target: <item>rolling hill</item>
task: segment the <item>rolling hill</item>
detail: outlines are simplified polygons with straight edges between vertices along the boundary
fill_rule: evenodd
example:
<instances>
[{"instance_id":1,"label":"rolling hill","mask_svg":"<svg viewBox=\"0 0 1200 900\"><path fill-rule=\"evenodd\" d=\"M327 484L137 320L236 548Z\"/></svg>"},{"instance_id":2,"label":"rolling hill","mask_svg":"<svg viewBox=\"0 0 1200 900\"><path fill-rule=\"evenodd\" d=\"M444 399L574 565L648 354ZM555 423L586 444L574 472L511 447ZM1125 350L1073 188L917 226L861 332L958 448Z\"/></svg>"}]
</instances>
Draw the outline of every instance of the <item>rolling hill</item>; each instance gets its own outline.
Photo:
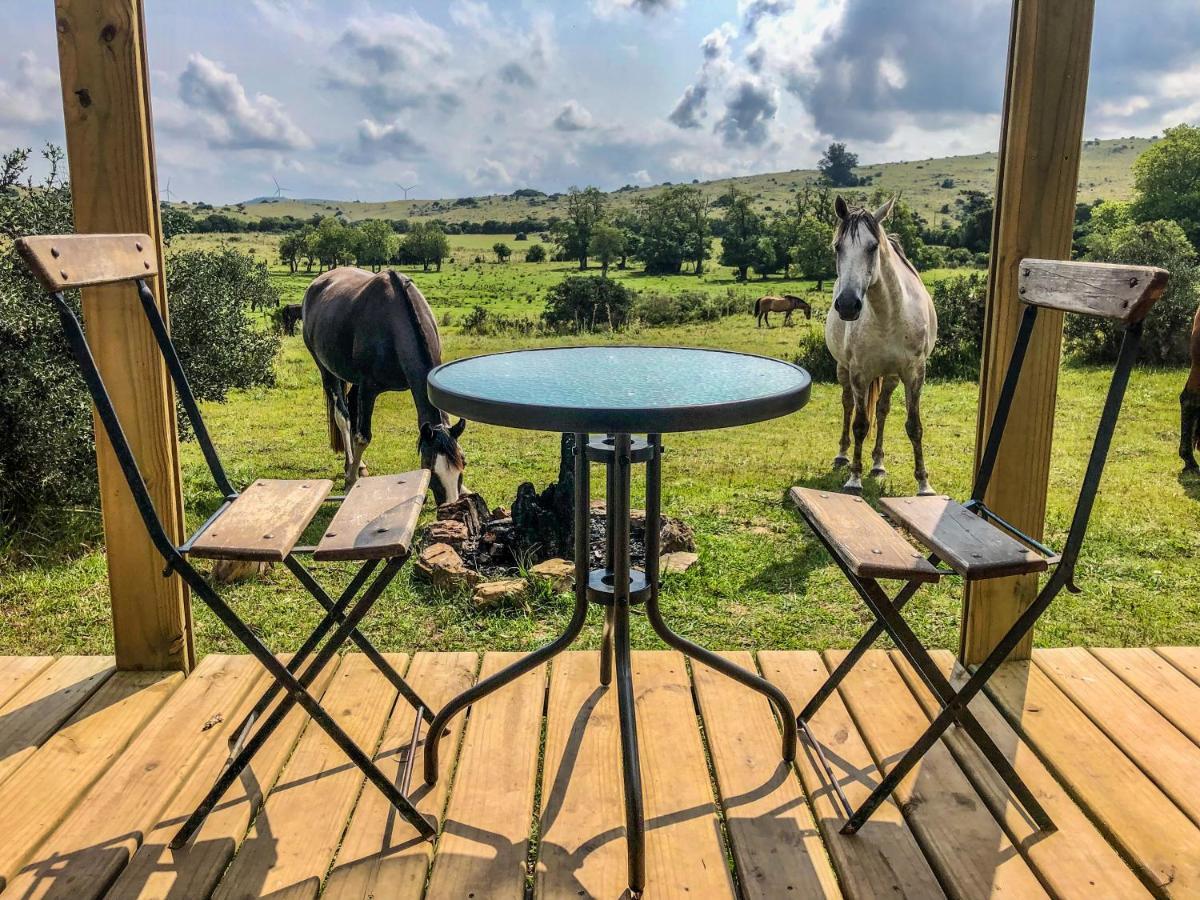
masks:
<instances>
[{"instance_id":1,"label":"rolling hill","mask_svg":"<svg viewBox=\"0 0 1200 900\"><path fill-rule=\"evenodd\" d=\"M499 195L433 200L419 199L364 202L341 200L260 197L243 203L218 207L214 210L251 219L272 216L307 217L340 213L348 220L436 217L448 222L515 221L529 217L543 220L564 213L562 195L517 196ZM951 217L955 201L963 190L993 191L998 154L991 152L972 155L864 165L856 173L873 178L870 187L900 194L932 224ZM1128 199L1132 190L1132 162L1154 141L1145 137L1087 141L1083 147L1078 199ZM753 195L764 212L783 205L795 190L819 178L815 168L694 182L715 199L734 185ZM663 185L643 187L626 187L608 194L613 206L629 205L636 197L660 191ZM174 204L194 212L190 204Z\"/></svg>"}]
</instances>

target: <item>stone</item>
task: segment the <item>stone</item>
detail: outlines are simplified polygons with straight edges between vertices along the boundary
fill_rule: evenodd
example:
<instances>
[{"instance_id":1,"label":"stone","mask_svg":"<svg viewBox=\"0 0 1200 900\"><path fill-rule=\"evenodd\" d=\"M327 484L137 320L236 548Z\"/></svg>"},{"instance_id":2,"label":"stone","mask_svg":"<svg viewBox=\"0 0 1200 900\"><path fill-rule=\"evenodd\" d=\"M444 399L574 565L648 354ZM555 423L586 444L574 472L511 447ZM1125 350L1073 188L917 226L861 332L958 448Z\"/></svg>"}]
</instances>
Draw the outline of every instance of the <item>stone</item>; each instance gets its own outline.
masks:
<instances>
[{"instance_id":1,"label":"stone","mask_svg":"<svg viewBox=\"0 0 1200 900\"><path fill-rule=\"evenodd\" d=\"M425 541L429 544L447 544L459 550L469 537L469 531L467 525L457 519L446 519L431 523L425 533Z\"/></svg>"},{"instance_id":2,"label":"stone","mask_svg":"<svg viewBox=\"0 0 1200 900\"><path fill-rule=\"evenodd\" d=\"M435 514L438 521L453 520L461 522L466 526L469 536L476 536L480 531L483 524L490 516L490 509L483 498L477 493L464 493L455 501L439 505Z\"/></svg>"},{"instance_id":3,"label":"stone","mask_svg":"<svg viewBox=\"0 0 1200 900\"><path fill-rule=\"evenodd\" d=\"M219 584L226 585L249 580L262 576L268 571L273 563L261 561L218 560L213 563L212 577Z\"/></svg>"},{"instance_id":4,"label":"stone","mask_svg":"<svg viewBox=\"0 0 1200 900\"><path fill-rule=\"evenodd\" d=\"M467 567L456 550L448 544L434 543L424 548L414 564L415 572L430 582L434 587L447 591L474 586L482 580L482 576Z\"/></svg>"},{"instance_id":5,"label":"stone","mask_svg":"<svg viewBox=\"0 0 1200 900\"><path fill-rule=\"evenodd\" d=\"M696 549L694 531L690 526L676 519L670 518L664 518L661 523L660 536L660 548L662 553L667 554L678 552L694 553Z\"/></svg>"},{"instance_id":6,"label":"stone","mask_svg":"<svg viewBox=\"0 0 1200 900\"><path fill-rule=\"evenodd\" d=\"M537 564L529 569L530 575L549 580L553 589L557 592L567 591L573 588L574 584L575 566L573 562L560 558L553 558Z\"/></svg>"},{"instance_id":7,"label":"stone","mask_svg":"<svg viewBox=\"0 0 1200 900\"><path fill-rule=\"evenodd\" d=\"M660 573L665 574L680 574L685 572L697 563L699 558L695 552L677 551L663 554L660 558Z\"/></svg>"},{"instance_id":8,"label":"stone","mask_svg":"<svg viewBox=\"0 0 1200 900\"><path fill-rule=\"evenodd\" d=\"M473 596L473 602L477 608L490 608L518 598L523 595L527 588L526 582L522 579L504 579L477 584Z\"/></svg>"},{"instance_id":9,"label":"stone","mask_svg":"<svg viewBox=\"0 0 1200 900\"><path fill-rule=\"evenodd\" d=\"M507 520L511 521L511 517L512 513L510 508L501 506L494 508L491 512L491 518L493 521L500 520Z\"/></svg>"}]
</instances>

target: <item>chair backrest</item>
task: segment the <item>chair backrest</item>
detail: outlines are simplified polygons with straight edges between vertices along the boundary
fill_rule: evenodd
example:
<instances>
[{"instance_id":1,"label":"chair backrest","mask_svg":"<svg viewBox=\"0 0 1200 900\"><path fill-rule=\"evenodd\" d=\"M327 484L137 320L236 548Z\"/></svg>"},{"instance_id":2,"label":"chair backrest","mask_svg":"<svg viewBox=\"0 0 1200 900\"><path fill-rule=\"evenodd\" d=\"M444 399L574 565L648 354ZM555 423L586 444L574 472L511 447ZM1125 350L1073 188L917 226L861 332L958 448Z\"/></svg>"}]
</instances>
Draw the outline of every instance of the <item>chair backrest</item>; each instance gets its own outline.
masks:
<instances>
[{"instance_id":1,"label":"chair backrest","mask_svg":"<svg viewBox=\"0 0 1200 900\"><path fill-rule=\"evenodd\" d=\"M155 245L147 235L129 234L125 235L65 235L20 237L15 243L17 250L57 307L64 333L135 501L154 542L168 560L176 555L158 516L114 406L77 316L62 294L65 289L132 281L180 400L216 484L228 500L234 494L210 438L159 307L145 279L158 273Z\"/></svg>"},{"instance_id":2,"label":"chair backrest","mask_svg":"<svg viewBox=\"0 0 1200 900\"><path fill-rule=\"evenodd\" d=\"M971 498L973 507L995 517L984 505L984 495L991 479L1039 308L1044 308L1114 320L1125 326L1122 343L1101 416L1059 568L1064 578L1070 579L1086 529L1141 336L1144 318L1165 291L1170 276L1165 270L1153 267L1084 262L1025 259L1019 264L1018 295L1026 306L976 476ZM1010 530L1030 543L1039 543L1004 523Z\"/></svg>"},{"instance_id":3,"label":"chair backrest","mask_svg":"<svg viewBox=\"0 0 1200 900\"><path fill-rule=\"evenodd\" d=\"M23 237L16 241L16 249L37 279L51 293L73 288L135 280L157 274L158 268L154 244L147 235L129 234L125 235L68 235Z\"/></svg>"}]
</instances>

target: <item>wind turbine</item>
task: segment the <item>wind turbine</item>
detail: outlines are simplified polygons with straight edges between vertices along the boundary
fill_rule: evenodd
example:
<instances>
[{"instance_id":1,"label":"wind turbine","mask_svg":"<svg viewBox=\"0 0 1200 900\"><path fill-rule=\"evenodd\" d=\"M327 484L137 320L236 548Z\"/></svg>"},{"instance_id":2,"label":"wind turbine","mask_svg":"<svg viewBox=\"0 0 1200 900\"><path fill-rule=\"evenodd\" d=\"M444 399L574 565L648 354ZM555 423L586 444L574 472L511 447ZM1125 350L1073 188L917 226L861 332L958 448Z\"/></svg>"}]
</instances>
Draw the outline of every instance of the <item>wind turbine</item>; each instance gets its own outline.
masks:
<instances>
[{"instance_id":1,"label":"wind turbine","mask_svg":"<svg viewBox=\"0 0 1200 900\"><path fill-rule=\"evenodd\" d=\"M169 177L165 187L162 191L163 197L164 195L168 202L172 202L173 194L170 188L171 181Z\"/></svg>"},{"instance_id":2,"label":"wind turbine","mask_svg":"<svg viewBox=\"0 0 1200 900\"><path fill-rule=\"evenodd\" d=\"M283 194L290 191L290 189L286 189L281 187L277 179L272 175L272 179L275 185L275 189L274 198L279 199L281 198Z\"/></svg>"},{"instance_id":3,"label":"wind turbine","mask_svg":"<svg viewBox=\"0 0 1200 900\"><path fill-rule=\"evenodd\" d=\"M409 199L409 192L415 189L420 184L415 184L411 186L404 186L396 182L396 186L400 188L404 193L404 198L405 200Z\"/></svg>"}]
</instances>

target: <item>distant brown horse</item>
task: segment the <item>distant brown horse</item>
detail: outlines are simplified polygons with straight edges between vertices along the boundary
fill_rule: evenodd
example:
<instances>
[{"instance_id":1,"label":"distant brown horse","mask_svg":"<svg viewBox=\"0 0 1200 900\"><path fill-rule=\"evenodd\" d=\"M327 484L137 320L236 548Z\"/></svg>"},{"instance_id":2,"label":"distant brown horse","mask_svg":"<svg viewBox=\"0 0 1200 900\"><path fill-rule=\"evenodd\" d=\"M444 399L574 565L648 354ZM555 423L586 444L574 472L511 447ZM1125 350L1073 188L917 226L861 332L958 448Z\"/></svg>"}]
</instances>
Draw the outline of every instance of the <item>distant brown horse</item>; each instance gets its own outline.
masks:
<instances>
[{"instance_id":1,"label":"distant brown horse","mask_svg":"<svg viewBox=\"0 0 1200 900\"><path fill-rule=\"evenodd\" d=\"M1200 449L1200 309L1198 309L1193 322L1190 340L1190 351L1191 367L1188 379L1180 396L1181 416L1181 433L1179 454L1184 463L1184 471L1193 474L1200 472L1194 453L1195 449Z\"/></svg>"},{"instance_id":2,"label":"distant brown horse","mask_svg":"<svg viewBox=\"0 0 1200 900\"><path fill-rule=\"evenodd\" d=\"M790 325L793 310L799 309L803 311L806 319L811 319L812 311L811 305L801 298L793 295L785 295L779 296L770 295L761 297L755 302L754 311L756 317L757 327L761 327L764 321L770 329L769 316L770 312L780 312L785 314L784 325Z\"/></svg>"}]
</instances>

